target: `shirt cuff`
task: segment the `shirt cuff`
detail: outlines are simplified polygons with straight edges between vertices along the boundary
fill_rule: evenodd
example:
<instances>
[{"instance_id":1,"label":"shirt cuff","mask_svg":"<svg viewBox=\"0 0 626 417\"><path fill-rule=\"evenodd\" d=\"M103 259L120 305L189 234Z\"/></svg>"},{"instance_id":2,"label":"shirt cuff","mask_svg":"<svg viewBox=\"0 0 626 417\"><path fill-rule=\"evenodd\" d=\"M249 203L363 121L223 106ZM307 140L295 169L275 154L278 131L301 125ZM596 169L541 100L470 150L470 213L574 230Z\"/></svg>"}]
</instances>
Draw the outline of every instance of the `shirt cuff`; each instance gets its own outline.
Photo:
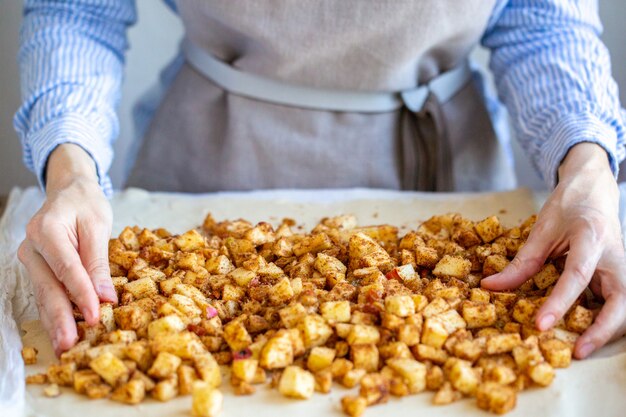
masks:
<instances>
[{"instance_id":1,"label":"shirt cuff","mask_svg":"<svg viewBox=\"0 0 626 417\"><path fill-rule=\"evenodd\" d=\"M84 149L95 162L99 183L105 195L110 198L112 194L112 183L107 173L112 161L113 153L109 144L105 143L97 132L81 114L65 114L48 122L44 127L30 135L29 142L35 174L37 175L41 188L45 190L45 172L48 159L51 153L58 145L69 143L77 145Z\"/></svg>"},{"instance_id":2,"label":"shirt cuff","mask_svg":"<svg viewBox=\"0 0 626 417\"><path fill-rule=\"evenodd\" d=\"M558 169L569 150L576 144L585 142L594 143L602 147L607 153L611 169L616 179L619 171L619 162L617 156L617 132L591 112L567 115L559 120L548 135L548 138L540 148L539 165L542 176L551 190L557 185Z\"/></svg>"}]
</instances>

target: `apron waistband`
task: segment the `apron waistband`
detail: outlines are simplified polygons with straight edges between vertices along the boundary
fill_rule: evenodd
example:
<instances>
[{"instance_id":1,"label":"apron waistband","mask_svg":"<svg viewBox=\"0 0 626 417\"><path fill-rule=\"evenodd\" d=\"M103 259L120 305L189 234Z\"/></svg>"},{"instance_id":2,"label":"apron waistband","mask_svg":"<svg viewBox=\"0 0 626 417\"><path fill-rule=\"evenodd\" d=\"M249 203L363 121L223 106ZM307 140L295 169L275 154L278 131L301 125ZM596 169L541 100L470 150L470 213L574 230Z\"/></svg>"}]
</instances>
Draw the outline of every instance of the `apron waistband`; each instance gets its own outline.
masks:
<instances>
[{"instance_id":1,"label":"apron waistband","mask_svg":"<svg viewBox=\"0 0 626 417\"><path fill-rule=\"evenodd\" d=\"M420 112L430 93L434 95L440 104L446 102L466 85L471 80L471 70L467 60L455 68L439 75L423 85L414 88L396 92L373 92L326 89L295 85L239 70L218 59L186 38L182 42L182 51L189 65L201 74L230 93L277 104L319 110L349 112L375 113L393 111L405 106L413 112Z\"/></svg>"}]
</instances>

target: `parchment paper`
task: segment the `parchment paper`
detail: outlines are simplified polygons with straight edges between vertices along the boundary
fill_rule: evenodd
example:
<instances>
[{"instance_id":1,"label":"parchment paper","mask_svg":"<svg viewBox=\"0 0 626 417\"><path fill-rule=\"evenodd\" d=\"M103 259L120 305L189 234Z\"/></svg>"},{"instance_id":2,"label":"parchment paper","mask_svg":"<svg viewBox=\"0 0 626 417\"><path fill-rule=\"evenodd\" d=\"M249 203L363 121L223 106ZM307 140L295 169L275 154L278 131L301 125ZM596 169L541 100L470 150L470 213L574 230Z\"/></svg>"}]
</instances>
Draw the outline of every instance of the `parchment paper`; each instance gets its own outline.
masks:
<instances>
[{"instance_id":1,"label":"parchment paper","mask_svg":"<svg viewBox=\"0 0 626 417\"><path fill-rule=\"evenodd\" d=\"M112 202L115 216L113 234L119 233L124 226L136 224L142 227L165 227L177 233L199 225L209 210L218 219L246 218L252 221L264 220L276 223L283 217L296 218L307 230L323 217L345 213L354 213L362 224L390 223L405 229L415 227L430 215L456 211L475 220L497 213L506 225L517 224L536 210L532 194L525 190L492 194L433 194L367 190L283 191L214 194L209 196L192 196L176 194L152 194L139 190L129 190L115 196ZM550 416L624 416L626 402L626 340L605 348L586 361L574 362L570 368L558 371L554 383L548 388L525 391L518 396L518 406L509 416L543 415ZM5 359L0 365L0 408L3 404L16 415L105 417L190 415L191 399L185 396L164 404L150 400L139 406L132 407L105 400L92 401L64 389L61 397L54 399L43 398L41 386L30 386L22 392L23 368L19 359L19 345L13 336L16 328L8 329L0 315L0 353ZM314 416L318 415L341 416L339 399L349 391L335 384L330 395L317 394L309 401L290 400L263 386L254 395L247 397L233 396L226 379L222 387L225 394L224 416ZM11 267L3 270L13 275L12 293L10 310L19 322L24 324L23 343L40 349L39 363L26 368L26 375L42 371L55 359L49 341L38 322L23 323L29 319L37 317L29 286L23 270L8 256ZM430 416L484 416L488 415L475 407L475 400L464 400L449 406L437 407L430 404L432 392L393 400L387 404L368 408L364 417L426 414ZM42 200L37 191L29 190L12 196L5 219L0 225L3 230L12 229L9 238L22 240L18 234ZM13 401L8 398L2 388L12 385L15 389ZM6 299L0 298L0 311L7 311ZM0 290L3 281L12 279L0 276ZM25 399L25 408L18 406Z\"/></svg>"}]
</instances>

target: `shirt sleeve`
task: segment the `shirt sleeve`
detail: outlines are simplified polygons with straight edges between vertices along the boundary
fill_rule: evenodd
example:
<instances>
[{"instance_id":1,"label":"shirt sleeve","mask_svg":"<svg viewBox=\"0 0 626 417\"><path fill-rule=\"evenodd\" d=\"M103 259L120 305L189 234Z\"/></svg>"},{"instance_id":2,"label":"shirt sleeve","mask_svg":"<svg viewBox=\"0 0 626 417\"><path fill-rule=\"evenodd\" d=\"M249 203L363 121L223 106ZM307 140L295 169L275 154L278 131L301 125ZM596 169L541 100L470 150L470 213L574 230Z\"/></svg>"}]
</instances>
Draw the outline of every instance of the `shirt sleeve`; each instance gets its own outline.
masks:
<instances>
[{"instance_id":1,"label":"shirt sleeve","mask_svg":"<svg viewBox=\"0 0 626 417\"><path fill-rule=\"evenodd\" d=\"M606 150L613 173L617 176L619 164L625 157L625 123L619 102L617 86L611 75L610 56L599 37L602 29L598 14L597 0L510 0L495 10L482 40L483 45L491 49L490 67L494 74L499 95L509 111L518 139L529 155L536 168L550 187L556 186L558 167L570 148L580 142L594 142Z\"/></svg>"},{"instance_id":2,"label":"shirt sleeve","mask_svg":"<svg viewBox=\"0 0 626 417\"><path fill-rule=\"evenodd\" d=\"M45 187L45 169L49 155L60 144L71 143L81 146L95 161L100 184L106 194L110 196L112 191L110 179L108 173L113 157L112 145L119 132L119 122L115 111L119 100L123 74L124 56L127 46L126 29L136 21L135 3L130 0L25 0L23 21L20 36L19 62L21 75L22 105L15 115L14 124L21 141L25 165L36 174L41 186Z\"/></svg>"}]
</instances>

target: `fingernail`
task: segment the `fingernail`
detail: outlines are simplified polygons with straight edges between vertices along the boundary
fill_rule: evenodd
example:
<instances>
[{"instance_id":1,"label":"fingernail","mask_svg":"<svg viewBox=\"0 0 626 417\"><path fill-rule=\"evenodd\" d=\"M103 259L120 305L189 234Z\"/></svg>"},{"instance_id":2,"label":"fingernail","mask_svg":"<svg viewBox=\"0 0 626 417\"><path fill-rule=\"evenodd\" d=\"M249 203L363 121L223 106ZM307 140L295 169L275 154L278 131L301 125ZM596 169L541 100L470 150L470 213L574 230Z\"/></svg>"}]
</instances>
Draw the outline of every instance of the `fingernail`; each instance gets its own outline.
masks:
<instances>
[{"instance_id":1,"label":"fingernail","mask_svg":"<svg viewBox=\"0 0 626 417\"><path fill-rule=\"evenodd\" d=\"M106 284L100 284L98 287L98 292L100 296L100 298L106 299L108 301L113 301L117 300L117 294L115 290L112 285Z\"/></svg>"},{"instance_id":2,"label":"fingernail","mask_svg":"<svg viewBox=\"0 0 626 417\"><path fill-rule=\"evenodd\" d=\"M579 355L583 358L587 357L589 355L593 352L594 348L594 345L591 343L584 343L579 350Z\"/></svg>"},{"instance_id":3,"label":"fingernail","mask_svg":"<svg viewBox=\"0 0 626 417\"><path fill-rule=\"evenodd\" d=\"M99 308L96 308L96 309L90 312L90 314L92 321L96 324L97 324L100 318L100 313Z\"/></svg>"},{"instance_id":4,"label":"fingernail","mask_svg":"<svg viewBox=\"0 0 626 417\"><path fill-rule=\"evenodd\" d=\"M546 314L546 315L542 317L539 321L539 326L540 330L544 331L548 329L554 324L555 320L555 316L552 314Z\"/></svg>"},{"instance_id":5,"label":"fingernail","mask_svg":"<svg viewBox=\"0 0 626 417\"><path fill-rule=\"evenodd\" d=\"M83 312L83 316L85 321L90 325L94 325L98 320L96 311L93 310L89 308L85 308L82 312Z\"/></svg>"}]
</instances>

